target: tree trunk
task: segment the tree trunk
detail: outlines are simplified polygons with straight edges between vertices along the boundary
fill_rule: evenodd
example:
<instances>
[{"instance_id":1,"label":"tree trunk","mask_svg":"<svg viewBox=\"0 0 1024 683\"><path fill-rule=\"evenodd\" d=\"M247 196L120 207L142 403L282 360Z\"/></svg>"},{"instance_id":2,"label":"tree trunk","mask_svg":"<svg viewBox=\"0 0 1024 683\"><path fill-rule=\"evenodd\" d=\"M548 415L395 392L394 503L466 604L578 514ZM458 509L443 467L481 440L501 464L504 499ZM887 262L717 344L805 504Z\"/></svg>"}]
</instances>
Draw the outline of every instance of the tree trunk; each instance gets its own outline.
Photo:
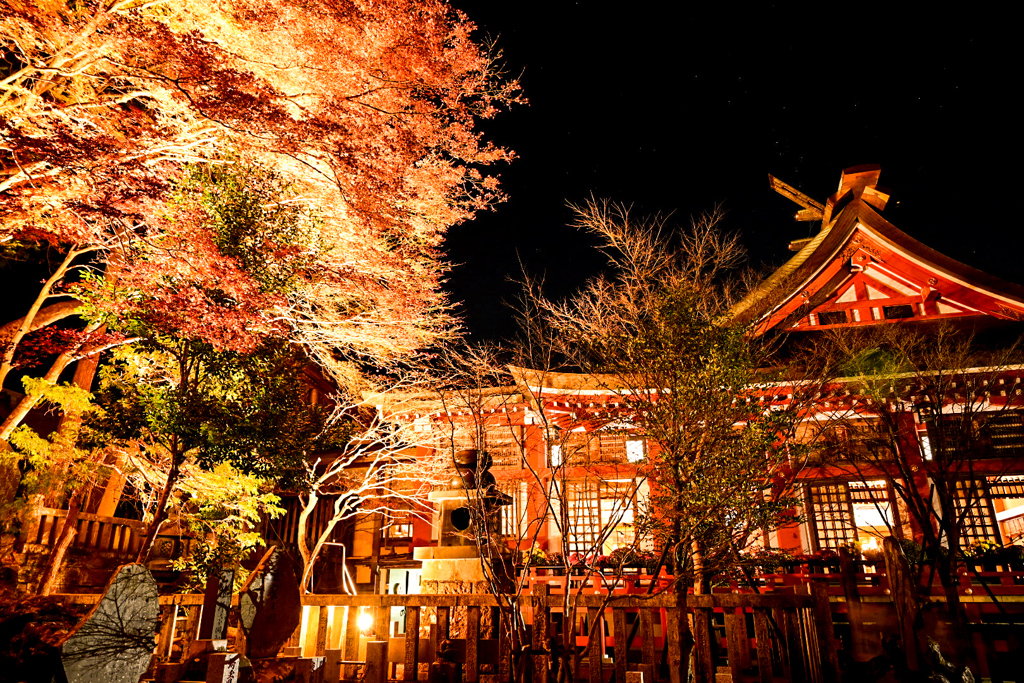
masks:
<instances>
[{"instance_id":1,"label":"tree trunk","mask_svg":"<svg viewBox=\"0 0 1024 683\"><path fill-rule=\"evenodd\" d=\"M160 528L167 518L167 506L174 487L179 476L184 457L181 453L173 452L171 468L166 482L157 505L153 520L148 528L146 536L139 550L136 562L144 564L154 544L156 536Z\"/></svg>"},{"instance_id":2,"label":"tree trunk","mask_svg":"<svg viewBox=\"0 0 1024 683\"><path fill-rule=\"evenodd\" d=\"M69 507L61 531L52 548L42 575L38 591L39 595L49 595L53 592L60 569L67 551L73 541L77 531L77 523L82 505L81 489L73 494L69 503Z\"/></svg>"},{"instance_id":3,"label":"tree trunk","mask_svg":"<svg viewBox=\"0 0 1024 683\"><path fill-rule=\"evenodd\" d=\"M78 250L71 249L56 270L44 284L27 313L13 329L5 325L3 342L5 346L0 357L0 386L2 386L13 367L14 358L19 344L26 335L35 328L35 320L44 303L49 297L53 288L64 276L68 271L74 259L86 252Z\"/></svg>"},{"instance_id":4,"label":"tree trunk","mask_svg":"<svg viewBox=\"0 0 1024 683\"><path fill-rule=\"evenodd\" d=\"M0 426L0 440L5 441L9 440L11 434L21 423L42 397L40 392L25 396L17 405L13 407L11 412ZM82 348L66 351L59 355L43 379L51 384L57 382L63 372L76 358L81 353ZM102 326L98 322L85 327L84 334L89 335L96 331Z\"/></svg>"},{"instance_id":5,"label":"tree trunk","mask_svg":"<svg viewBox=\"0 0 1024 683\"><path fill-rule=\"evenodd\" d=\"M307 523L319 500L319 496L315 489L309 492L308 497L300 512L297 525L297 543L303 565L302 578L300 586L302 592L306 592L306 583L315 557L309 546Z\"/></svg>"},{"instance_id":6,"label":"tree trunk","mask_svg":"<svg viewBox=\"0 0 1024 683\"><path fill-rule=\"evenodd\" d=\"M86 481L71 494L67 515L59 536L51 550L45 566L39 589L39 595L48 595L52 592L68 549L73 541L76 531L78 518L83 506L87 501L93 485ZM73 380L74 384L80 388L88 391L92 385L98 365L98 356L93 356L79 361ZM77 435L81 425L81 411L75 411L64 414L59 429L70 432L73 441L77 440Z\"/></svg>"},{"instance_id":7,"label":"tree trunk","mask_svg":"<svg viewBox=\"0 0 1024 683\"><path fill-rule=\"evenodd\" d=\"M696 669L696 663L693 657L693 652L695 644L695 639L690 627L687 605L688 591L682 590L677 592L678 608L679 617L678 622L680 650L680 659L679 666L683 674L682 679L686 681L699 679L699 673ZM669 639L673 638L673 634L669 634L666 644ZM669 662L669 666L674 666L675 662ZM702 634L702 637L708 637L710 634Z\"/></svg>"},{"instance_id":8,"label":"tree trunk","mask_svg":"<svg viewBox=\"0 0 1024 683\"><path fill-rule=\"evenodd\" d=\"M956 573L956 563L955 554L951 549L946 558L939 557L937 569L943 589L945 600L953 631L951 642L953 650L951 659L956 666L961 667L967 665L968 647L970 640L967 615L965 608L959 597L959 583Z\"/></svg>"}]
</instances>

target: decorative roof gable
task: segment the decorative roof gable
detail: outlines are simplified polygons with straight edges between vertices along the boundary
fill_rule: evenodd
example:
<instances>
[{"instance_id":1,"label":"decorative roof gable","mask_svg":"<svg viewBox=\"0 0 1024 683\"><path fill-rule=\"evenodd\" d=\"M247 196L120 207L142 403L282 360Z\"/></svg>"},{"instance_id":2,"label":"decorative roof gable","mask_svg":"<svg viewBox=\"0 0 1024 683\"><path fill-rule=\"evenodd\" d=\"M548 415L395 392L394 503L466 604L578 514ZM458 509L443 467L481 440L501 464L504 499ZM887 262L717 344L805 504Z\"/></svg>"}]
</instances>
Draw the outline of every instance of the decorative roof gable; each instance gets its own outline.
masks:
<instances>
[{"instance_id":1,"label":"decorative roof gable","mask_svg":"<svg viewBox=\"0 0 1024 683\"><path fill-rule=\"evenodd\" d=\"M815 237L792 244L799 252L733 309L733 319L754 321L758 335L770 330L809 331L831 327L871 325L911 319L923 321L981 316L1012 320L1024 320L1024 288L991 276L938 253L896 228L878 213L888 201L889 193L877 187L879 171L877 166L862 166L844 171L839 190L822 205L770 176L772 187L804 207L797 215L798 220L822 220L822 229Z\"/></svg>"}]
</instances>

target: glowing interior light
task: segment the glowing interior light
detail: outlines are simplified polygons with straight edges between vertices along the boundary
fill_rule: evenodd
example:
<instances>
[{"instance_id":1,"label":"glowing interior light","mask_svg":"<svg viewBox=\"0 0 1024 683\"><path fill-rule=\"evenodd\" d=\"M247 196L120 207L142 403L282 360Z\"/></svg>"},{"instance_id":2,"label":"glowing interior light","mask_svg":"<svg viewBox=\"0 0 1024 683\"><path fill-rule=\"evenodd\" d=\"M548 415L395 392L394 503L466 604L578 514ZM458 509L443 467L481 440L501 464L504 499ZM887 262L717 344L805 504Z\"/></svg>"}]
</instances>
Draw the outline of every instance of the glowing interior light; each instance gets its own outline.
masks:
<instances>
[{"instance_id":1,"label":"glowing interior light","mask_svg":"<svg viewBox=\"0 0 1024 683\"><path fill-rule=\"evenodd\" d=\"M625 443L626 451L627 461L631 463L641 462L644 458L644 442L640 439L627 439Z\"/></svg>"},{"instance_id":2,"label":"glowing interior light","mask_svg":"<svg viewBox=\"0 0 1024 683\"><path fill-rule=\"evenodd\" d=\"M361 611L357 619L357 625L360 631L367 632L373 627L373 617L368 611Z\"/></svg>"}]
</instances>

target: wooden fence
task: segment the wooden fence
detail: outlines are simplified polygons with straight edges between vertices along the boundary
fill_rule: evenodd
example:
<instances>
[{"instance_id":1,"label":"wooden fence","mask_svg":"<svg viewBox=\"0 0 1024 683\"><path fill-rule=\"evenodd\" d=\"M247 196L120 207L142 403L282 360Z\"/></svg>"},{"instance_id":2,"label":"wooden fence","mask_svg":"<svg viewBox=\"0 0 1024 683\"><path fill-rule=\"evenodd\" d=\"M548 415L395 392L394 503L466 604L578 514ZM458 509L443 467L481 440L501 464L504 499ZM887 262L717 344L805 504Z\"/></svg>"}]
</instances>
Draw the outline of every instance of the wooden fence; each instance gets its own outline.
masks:
<instances>
[{"instance_id":1,"label":"wooden fence","mask_svg":"<svg viewBox=\"0 0 1024 683\"><path fill-rule=\"evenodd\" d=\"M894 614L887 575L875 565L847 561L845 566L808 567L802 572L759 577L759 594L721 587L710 595L688 596L685 609L674 593L645 594L650 585L664 580L638 574L621 577L546 576L544 571L526 574L519 606L528 627L528 640L516 651L506 634L497 600L489 595L304 595L302 622L284 654L307 657L328 656L345 664L339 672L341 680L355 680L359 663L378 655L386 665L382 676L410 681L424 678L426 666L436 659L439 641L450 640L467 683L479 682L481 673L494 675L499 683L510 683L510 662L515 658L539 682L559 663L551 656L569 628L569 641L582 655L574 677L592 683L624 682L626 671L645 671L647 681L683 682L681 623L686 618L693 632L697 681L731 680L781 683L785 681L831 682L840 680L839 660L867 662L878 650L880 637L887 634L879 614ZM1024 611L1024 570L963 572L960 593L972 618L976 673L997 681L1022 641L1018 618ZM198 634L203 595L161 596L161 622L156 653L161 661L176 661ZM578 609L575 624L565 616L566 591ZM99 596L65 596L70 601L88 603ZM608 592L614 593L606 611L598 613ZM846 680L857 680L856 674L847 669ZM899 635L898 625L887 632Z\"/></svg>"},{"instance_id":2,"label":"wooden fence","mask_svg":"<svg viewBox=\"0 0 1024 683\"><path fill-rule=\"evenodd\" d=\"M136 555L145 536L148 526L145 522L80 513L76 525L76 534L73 540L72 548L93 552L110 553L119 557L128 558ZM33 516L33 526L26 531L24 538L27 543L48 547L53 547L67 514L67 510L40 508L37 516Z\"/></svg>"},{"instance_id":3,"label":"wooden fence","mask_svg":"<svg viewBox=\"0 0 1024 683\"><path fill-rule=\"evenodd\" d=\"M581 618L573 625L564 619L564 597L540 583L520 599L530 633L529 664L534 681L545 681L550 668L559 664L552 661L552 644L563 642L564 628L572 629L571 641L585 653L574 678L595 683L612 680L624 682L627 670L646 671L645 680L685 683L685 668L682 660L681 619L689 618L695 642L694 648L699 680L714 682L718 673L731 673L732 680L830 682L840 680L828 597L823 586L809 586L804 590L766 595L732 593L689 596L684 610L676 594L614 596L602 615L604 595L570 595ZM502 683L509 682L510 661L514 654L501 620L497 599L486 595L308 595L303 598L305 616L296 642L304 656L320 656L336 648L342 660L359 662L365 655L365 637L361 643L357 615L363 611L372 615L375 640L387 632L389 664L401 666L401 680L414 681L421 665L435 660L439 640L449 640L463 665L465 683L477 683L482 665ZM388 631L392 608L404 609L405 637L395 637ZM639 627L634 646L627 650L628 628L635 621ZM587 636L597 618L602 622L592 639ZM453 632L452 623L460 622L459 633Z\"/></svg>"},{"instance_id":4,"label":"wooden fence","mask_svg":"<svg viewBox=\"0 0 1024 683\"><path fill-rule=\"evenodd\" d=\"M694 631L697 680L712 683L723 673L730 673L733 681L833 683L840 679L827 594L822 586L773 595L725 594L690 596L684 611L674 593L647 597L631 595L614 596L603 614L598 614L605 598L599 595L574 596L581 617L575 625L564 620L564 597L539 584L520 600L531 640L528 651L514 652L501 621L497 599L487 595L303 595L303 621L290 654L312 657L334 653L344 663L340 680L357 680L358 663L366 660L368 641L385 641L386 678L410 681L425 678L425 666L435 660L440 640L450 641L467 683L478 683L482 672L495 675L500 683L510 683L511 660L514 656L529 670L528 680L545 681L552 666L551 643L560 642L565 628L573 629L572 640L585 653L574 677L594 683L625 682L627 671L645 671L645 680L685 683L685 668L682 660L681 619L688 618ZM185 644L197 636L203 598L200 594L161 596L161 621L155 653L160 661L171 661L173 653L188 651ZM392 608L405 609L405 636L391 638ZM635 622L639 625L634 645L627 650L628 629ZM99 596L66 595L69 602L89 603ZM372 614L372 628L361 630L359 614ZM602 622L593 639L586 636L597 619Z\"/></svg>"}]
</instances>

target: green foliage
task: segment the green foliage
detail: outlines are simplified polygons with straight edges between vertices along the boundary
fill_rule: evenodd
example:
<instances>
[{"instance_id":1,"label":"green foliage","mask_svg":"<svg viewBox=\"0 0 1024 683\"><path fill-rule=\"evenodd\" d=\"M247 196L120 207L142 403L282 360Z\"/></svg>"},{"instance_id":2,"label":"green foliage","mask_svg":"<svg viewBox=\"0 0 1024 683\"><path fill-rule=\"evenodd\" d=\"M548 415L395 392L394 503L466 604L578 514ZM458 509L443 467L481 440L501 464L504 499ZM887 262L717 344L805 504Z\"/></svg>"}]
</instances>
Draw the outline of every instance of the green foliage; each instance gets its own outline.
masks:
<instances>
[{"instance_id":1,"label":"green foliage","mask_svg":"<svg viewBox=\"0 0 1024 683\"><path fill-rule=\"evenodd\" d=\"M345 437L344 428L331 423L327 409L307 405L301 365L285 343L269 342L250 354L216 350L201 342L154 338L115 351L112 360L102 368L97 400L101 409L87 423L94 441L137 442L156 453L182 453L199 466L210 471L225 462L244 474L277 480L283 488L302 488L305 458L313 453L341 446Z\"/></svg>"},{"instance_id":2,"label":"green foliage","mask_svg":"<svg viewBox=\"0 0 1024 683\"><path fill-rule=\"evenodd\" d=\"M203 342L151 336L130 347L119 347L101 370L96 408L84 423L83 434L94 447L111 446L129 450L136 447L154 470L165 473L173 461L182 465L171 501L178 524L193 538L192 552L178 564L196 586L201 585L210 570L234 566L262 543L255 530L263 514L273 517L283 513L272 488L300 490L307 486L305 461L315 453L342 446L351 432L345 421L333 422L327 409L310 405L301 359L286 343L269 341L251 353L220 351ZM142 486L153 485L144 476L137 483Z\"/></svg>"},{"instance_id":3,"label":"green foliage","mask_svg":"<svg viewBox=\"0 0 1024 683\"><path fill-rule=\"evenodd\" d=\"M907 538L901 538L897 540L908 563L912 567L917 567L927 560L926 554L922 544L913 539Z\"/></svg>"},{"instance_id":4,"label":"green foliage","mask_svg":"<svg viewBox=\"0 0 1024 683\"><path fill-rule=\"evenodd\" d=\"M174 569L188 573L187 589L202 590L208 575L223 568L236 568L235 581L238 587L244 582L246 574L239 565L252 551L266 544L259 534L252 530L259 525L262 514L276 519L286 511L279 506L280 499L272 493L274 483L240 473L227 463L216 466L212 471L196 473L182 481L179 521L188 531L193 539L189 554L175 562Z\"/></svg>"},{"instance_id":5,"label":"green foliage","mask_svg":"<svg viewBox=\"0 0 1024 683\"><path fill-rule=\"evenodd\" d=\"M74 490L90 479L95 472L96 466L90 455L90 449L78 447L74 427L65 423L48 435L41 435L24 423L13 431L8 441L9 449L0 451L0 466L4 471L3 480L6 488L13 489L10 496L4 496L0 505L0 524L5 529L17 523L31 495L44 494L57 499ZM56 384L40 379L26 377L22 379L27 393L40 391L42 403L65 412L87 413L91 408L89 392L68 384Z\"/></svg>"},{"instance_id":6,"label":"green foliage","mask_svg":"<svg viewBox=\"0 0 1024 683\"><path fill-rule=\"evenodd\" d=\"M323 244L319 235L321 221L303 204L288 202L294 193L289 186L277 173L259 166L234 163L227 164L191 165L186 168L176 194L176 201L181 207L200 207L214 242L221 253L237 260L241 268L259 283L264 292L286 293L294 289L299 278L308 273L322 257Z\"/></svg>"},{"instance_id":7,"label":"green foliage","mask_svg":"<svg viewBox=\"0 0 1024 683\"><path fill-rule=\"evenodd\" d=\"M790 521L786 513L796 501L782 491L772 494L770 473L778 471L799 447L783 443L795 426L795 411L775 409L760 399L765 391L759 367L765 367L768 350L738 326L727 326L707 314L702 291L683 283L662 293L646 315L616 336L597 340L591 352L603 361L600 368L625 381L631 391L622 395L640 417L636 420L657 446L652 451L649 475L654 483L649 507L659 513L643 516L650 530L664 542L682 543L677 568L689 567L688 549L697 543L705 566L731 561L737 543L741 548L752 529L775 528Z\"/></svg>"},{"instance_id":8,"label":"green foliage","mask_svg":"<svg viewBox=\"0 0 1024 683\"><path fill-rule=\"evenodd\" d=\"M658 562L661 554L650 551L642 550L631 547L621 547L612 551L609 555L604 558L602 565L614 569L626 567L638 567L652 573L657 567Z\"/></svg>"}]
</instances>

